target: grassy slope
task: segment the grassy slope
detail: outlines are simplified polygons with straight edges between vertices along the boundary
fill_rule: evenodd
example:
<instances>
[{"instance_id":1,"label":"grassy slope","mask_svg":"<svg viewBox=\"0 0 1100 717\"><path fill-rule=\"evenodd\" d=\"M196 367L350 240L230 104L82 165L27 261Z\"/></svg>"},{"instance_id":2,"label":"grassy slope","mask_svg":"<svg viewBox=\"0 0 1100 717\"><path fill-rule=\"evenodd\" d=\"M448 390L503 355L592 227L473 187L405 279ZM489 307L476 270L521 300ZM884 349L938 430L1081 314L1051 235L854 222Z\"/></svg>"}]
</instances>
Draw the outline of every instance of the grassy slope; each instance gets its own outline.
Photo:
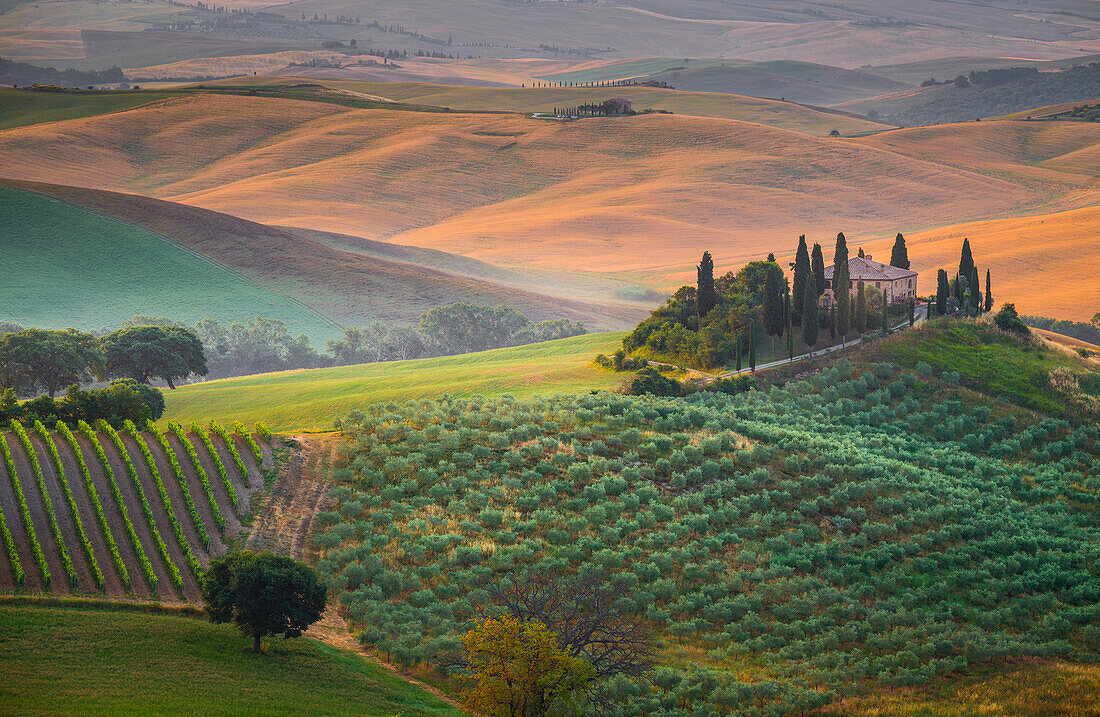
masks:
<instances>
[{"instance_id":1,"label":"grassy slope","mask_svg":"<svg viewBox=\"0 0 1100 717\"><path fill-rule=\"evenodd\" d=\"M217 419L221 421L241 420L247 423L263 420L276 431L331 428L334 418L354 408L378 401L403 401L410 398L435 397L446 392L460 397L478 394L495 397L508 392L518 397L534 395L615 388L625 376L602 370L590 365L595 355L614 351L623 337L621 332L588 335L544 343L458 356L275 373L201 383L166 392L167 410L164 419L182 421Z\"/></svg>"},{"instance_id":2,"label":"grassy slope","mask_svg":"<svg viewBox=\"0 0 1100 717\"><path fill-rule=\"evenodd\" d=\"M0 238L7 276L0 286L0 301L6 321L52 328L113 326L137 314L166 314L190 324L208 316L228 323L259 315L283 320L294 333L304 332L319 340L340 334L339 329L281 295L247 281L144 230L46 198L0 186L0 199L6 219ZM58 301L58 290L64 287L64 301Z\"/></svg>"},{"instance_id":3,"label":"grassy slope","mask_svg":"<svg viewBox=\"0 0 1100 717\"><path fill-rule=\"evenodd\" d=\"M0 130L41 123L80 118L126 110L167 97L169 93L155 92L136 92L132 91L75 93L30 92L0 87Z\"/></svg>"},{"instance_id":4,"label":"grassy slope","mask_svg":"<svg viewBox=\"0 0 1100 717\"><path fill-rule=\"evenodd\" d=\"M335 714L428 716L457 714L452 708L364 659L308 639L270 641L268 654L254 655L245 650L245 641L235 628L194 619L160 615L88 610L3 606L0 615L0 711L10 715L95 714L130 715L165 714Z\"/></svg>"},{"instance_id":5,"label":"grassy slope","mask_svg":"<svg viewBox=\"0 0 1100 717\"><path fill-rule=\"evenodd\" d=\"M613 292L624 284L585 282L583 278L551 277L535 286L520 273L506 271L444 253L367 242L363 252L346 236L347 246L337 246L330 236L319 237L278 229L197 208L134 195L41 184L8 181L14 187L55 198L148 229L301 303L343 325L360 325L373 320L415 323L420 314L436 306L462 301L488 305L509 305L535 320L563 318L584 321L592 330L627 327L643 309L626 305L614 306ZM74 211L72 207L54 202L37 203L38 213L27 213L24 220L46 226L52 223L50 211ZM24 282L49 282L25 273ZM588 301L598 301L601 305L577 300L581 290ZM85 276L86 280L99 281L99 273ZM78 241L84 238L76 233L66 235ZM553 297L536 291L557 292ZM174 317L175 311L163 312Z\"/></svg>"}]
</instances>

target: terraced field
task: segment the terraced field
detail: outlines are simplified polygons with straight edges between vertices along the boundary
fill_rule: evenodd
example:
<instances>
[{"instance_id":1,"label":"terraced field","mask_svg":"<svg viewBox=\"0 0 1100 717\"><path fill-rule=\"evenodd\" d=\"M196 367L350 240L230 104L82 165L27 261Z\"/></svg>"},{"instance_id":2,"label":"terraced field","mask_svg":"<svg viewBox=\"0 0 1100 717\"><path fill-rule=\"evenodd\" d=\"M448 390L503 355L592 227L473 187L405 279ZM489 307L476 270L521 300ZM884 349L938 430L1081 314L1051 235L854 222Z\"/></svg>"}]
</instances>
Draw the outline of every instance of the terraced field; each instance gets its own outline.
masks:
<instances>
[{"instance_id":1,"label":"terraced field","mask_svg":"<svg viewBox=\"0 0 1100 717\"><path fill-rule=\"evenodd\" d=\"M39 424L29 430L14 423L0 433L0 504L5 550L0 551L0 592L16 592L91 595L171 602L202 602L198 577L211 558L224 553L243 534L255 495L264 488L263 467L270 464L270 448L242 430L232 433L220 426L183 428L173 423L166 432L149 425L140 430L130 423L121 433L102 422L97 429L82 423L71 428L60 422L54 432Z\"/></svg>"}]
</instances>

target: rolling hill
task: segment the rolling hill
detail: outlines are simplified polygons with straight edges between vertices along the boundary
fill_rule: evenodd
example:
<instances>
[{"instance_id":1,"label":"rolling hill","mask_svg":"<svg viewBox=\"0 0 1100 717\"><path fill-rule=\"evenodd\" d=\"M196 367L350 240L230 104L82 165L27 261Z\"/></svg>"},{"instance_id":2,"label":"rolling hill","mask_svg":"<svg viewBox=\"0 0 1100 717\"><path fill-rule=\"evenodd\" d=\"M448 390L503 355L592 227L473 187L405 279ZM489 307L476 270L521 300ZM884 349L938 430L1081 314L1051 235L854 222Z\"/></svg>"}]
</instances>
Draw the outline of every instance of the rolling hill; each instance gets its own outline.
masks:
<instances>
[{"instance_id":1,"label":"rolling hill","mask_svg":"<svg viewBox=\"0 0 1100 717\"><path fill-rule=\"evenodd\" d=\"M631 283L564 274L526 275L435 251L412 249L325 233L284 230L193 207L134 195L9 180L8 187L0 186L0 201L20 218L0 235L20 269L19 278L0 287L0 293L12 307L4 318L25 325L54 326L65 321L84 329L115 325L137 314L161 314L189 323L208 316L224 323L257 315L284 320L294 333L304 332L318 343L341 334L341 326L362 325L377 319L388 323L415 323L422 312L457 301L496 306L506 304L536 320L559 318L583 321L594 328L623 328L644 311L646 296L632 300ZM76 305L70 310L39 298L32 292L52 292L58 267L63 267ZM138 246L195 267L189 273L175 264L148 277L146 263L160 266L149 257L135 252ZM87 252L102 258L100 264L74 258ZM110 236L116 244L105 244L102 236ZM37 238L33 244L22 243L29 236ZM540 287L558 295L538 293Z\"/></svg>"},{"instance_id":2,"label":"rolling hill","mask_svg":"<svg viewBox=\"0 0 1100 717\"><path fill-rule=\"evenodd\" d=\"M618 374L595 367L592 359L599 353L613 353L620 345L623 333L600 333L535 344L456 356L283 372L197 383L166 393L166 419L187 423L193 420L263 420L275 431L331 430L335 417L374 402L395 401L446 394L458 396L511 394L517 397L617 388L628 374Z\"/></svg>"}]
</instances>

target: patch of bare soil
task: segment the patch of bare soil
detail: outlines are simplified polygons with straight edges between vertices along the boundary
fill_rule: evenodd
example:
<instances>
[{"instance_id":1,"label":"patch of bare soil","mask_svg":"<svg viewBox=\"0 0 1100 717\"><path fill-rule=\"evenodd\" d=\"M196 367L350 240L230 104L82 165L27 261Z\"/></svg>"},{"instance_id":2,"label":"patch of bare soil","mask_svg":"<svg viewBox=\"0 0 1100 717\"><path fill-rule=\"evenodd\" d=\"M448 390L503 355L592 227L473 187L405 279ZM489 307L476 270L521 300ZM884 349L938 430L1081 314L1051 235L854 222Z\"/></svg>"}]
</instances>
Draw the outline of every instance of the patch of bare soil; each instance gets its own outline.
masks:
<instances>
[{"instance_id":1,"label":"patch of bare soil","mask_svg":"<svg viewBox=\"0 0 1100 717\"><path fill-rule=\"evenodd\" d=\"M294 436L301 448L293 452L289 463L276 480L254 515L252 531L246 541L246 548L253 550L268 550L302 560L308 559L309 538L315 515L327 506L327 470L331 462L336 443L335 438L326 436Z\"/></svg>"}]
</instances>

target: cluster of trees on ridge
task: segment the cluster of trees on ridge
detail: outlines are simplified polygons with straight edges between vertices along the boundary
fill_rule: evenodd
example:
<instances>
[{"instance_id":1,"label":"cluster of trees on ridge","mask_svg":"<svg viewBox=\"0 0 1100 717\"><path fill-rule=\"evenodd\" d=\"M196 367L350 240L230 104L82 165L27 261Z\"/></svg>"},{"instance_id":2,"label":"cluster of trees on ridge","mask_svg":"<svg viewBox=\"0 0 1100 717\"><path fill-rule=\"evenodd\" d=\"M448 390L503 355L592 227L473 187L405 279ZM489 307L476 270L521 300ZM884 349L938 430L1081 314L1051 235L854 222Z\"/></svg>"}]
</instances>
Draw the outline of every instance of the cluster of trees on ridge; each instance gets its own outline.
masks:
<instances>
[{"instance_id":1,"label":"cluster of trees on ridge","mask_svg":"<svg viewBox=\"0 0 1100 717\"><path fill-rule=\"evenodd\" d=\"M1081 340L1093 344L1100 345L1100 312L1097 312L1087 323L1034 316L1021 316L1022 321L1029 326L1049 331Z\"/></svg>"},{"instance_id":2,"label":"cluster of trees on ridge","mask_svg":"<svg viewBox=\"0 0 1100 717\"><path fill-rule=\"evenodd\" d=\"M318 354L304 334L294 338L282 321L260 317L226 326L212 319L203 319L191 327L166 317L138 316L125 322L121 329L99 335L73 330L47 330L0 322L0 392L11 389L17 397L45 393L50 399L70 386L123 377L144 384L160 379L170 387L192 377L219 378L275 371L458 354L563 338L587 333L583 324L562 319L534 322L511 308L457 303L425 312L416 327L386 325L378 322L345 330L342 339L328 342L328 356Z\"/></svg>"},{"instance_id":3,"label":"cluster of trees on ridge","mask_svg":"<svg viewBox=\"0 0 1100 717\"><path fill-rule=\"evenodd\" d=\"M0 85L16 85L41 84L74 87L87 85L124 83L126 79L121 69L116 66L106 70L94 70L82 71L69 68L62 70L51 67L41 67L26 63L0 58Z\"/></svg>"}]
</instances>

